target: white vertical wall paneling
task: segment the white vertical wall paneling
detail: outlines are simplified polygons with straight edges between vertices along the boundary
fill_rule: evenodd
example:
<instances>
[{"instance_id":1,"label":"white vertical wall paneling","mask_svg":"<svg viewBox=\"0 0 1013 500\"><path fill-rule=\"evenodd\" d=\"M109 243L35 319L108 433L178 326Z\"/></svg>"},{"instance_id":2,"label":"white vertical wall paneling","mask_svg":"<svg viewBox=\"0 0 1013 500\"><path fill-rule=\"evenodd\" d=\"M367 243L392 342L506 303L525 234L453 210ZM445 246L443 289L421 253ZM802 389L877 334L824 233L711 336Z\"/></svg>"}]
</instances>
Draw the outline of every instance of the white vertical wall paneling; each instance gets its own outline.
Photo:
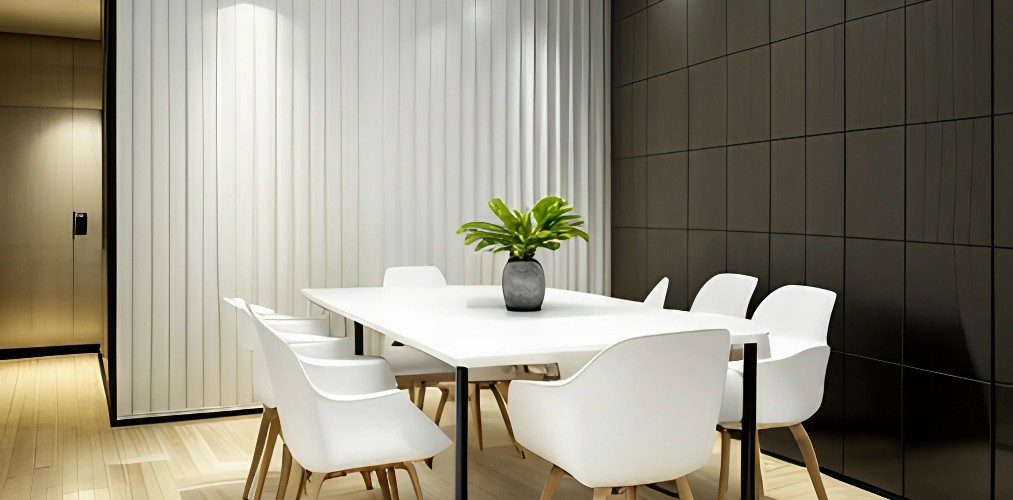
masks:
<instances>
[{"instance_id":1,"label":"white vertical wall paneling","mask_svg":"<svg viewBox=\"0 0 1013 500\"><path fill-rule=\"evenodd\" d=\"M528 205L545 194L559 194L570 200L588 220L592 243L571 242L561 252L539 252L550 285L605 292L608 230L607 121L605 4L600 0L188 0L128 0L120 3L118 168L118 411L121 417L250 404L249 355L236 347L237 315L219 299L233 293L286 312L304 311L300 287L379 285L385 266L434 263L443 269L451 283L497 283L504 258L470 252L453 232L463 221L490 217L485 202L495 195L514 205Z\"/></svg>"}]
</instances>

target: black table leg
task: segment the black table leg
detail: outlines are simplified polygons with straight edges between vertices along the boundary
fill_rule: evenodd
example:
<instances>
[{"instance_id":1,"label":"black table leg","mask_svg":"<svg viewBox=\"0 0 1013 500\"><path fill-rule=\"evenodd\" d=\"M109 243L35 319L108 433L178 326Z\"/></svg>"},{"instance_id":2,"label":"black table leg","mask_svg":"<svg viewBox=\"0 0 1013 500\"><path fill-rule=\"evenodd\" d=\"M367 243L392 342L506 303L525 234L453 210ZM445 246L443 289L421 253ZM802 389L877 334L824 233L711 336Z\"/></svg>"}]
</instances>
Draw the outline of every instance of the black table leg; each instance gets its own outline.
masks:
<instances>
[{"instance_id":1,"label":"black table leg","mask_svg":"<svg viewBox=\"0 0 1013 500\"><path fill-rule=\"evenodd\" d=\"M364 354L363 339L363 327L361 323L355 321L354 326L354 354L360 356Z\"/></svg>"},{"instance_id":2,"label":"black table leg","mask_svg":"<svg viewBox=\"0 0 1013 500\"><path fill-rule=\"evenodd\" d=\"M468 386L468 368L458 366L456 370L456 429L455 452L455 500L466 500L468 496L467 462L468 410L469 395Z\"/></svg>"},{"instance_id":3,"label":"black table leg","mask_svg":"<svg viewBox=\"0 0 1013 500\"><path fill-rule=\"evenodd\" d=\"M757 361L757 343L748 343L743 346L744 350L743 357L744 368L743 377L743 385L741 453L741 500L756 498L755 487L755 469L757 465L755 461L756 445L756 383Z\"/></svg>"}]
</instances>

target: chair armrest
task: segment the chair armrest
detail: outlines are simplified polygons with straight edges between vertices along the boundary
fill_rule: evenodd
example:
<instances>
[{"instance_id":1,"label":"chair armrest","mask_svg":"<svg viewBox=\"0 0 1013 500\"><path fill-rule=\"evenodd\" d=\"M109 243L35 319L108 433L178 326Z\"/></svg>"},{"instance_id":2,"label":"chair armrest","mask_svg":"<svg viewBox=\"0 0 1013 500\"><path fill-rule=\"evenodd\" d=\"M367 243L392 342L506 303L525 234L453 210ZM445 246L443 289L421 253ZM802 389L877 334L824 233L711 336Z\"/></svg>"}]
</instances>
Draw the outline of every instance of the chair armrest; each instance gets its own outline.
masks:
<instances>
[{"instance_id":1,"label":"chair armrest","mask_svg":"<svg viewBox=\"0 0 1013 500\"><path fill-rule=\"evenodd\" d=\"M353 359L329 359L313 358L299 355L299 359L309 379L320 392L339 398L350 397L357 397L362 395L377 394L396 389L394 376L389 366L382 358L368 357L357 357Z\"/></svg>"},{"instance_id":2,"label":"chair armrest","mask_svg":"<svg viewBox=\"0 0 1013 500\"><path fill-rule=\"evenodd\" d=\"M830 350L825 344L811 347L782 358L759 360L757 364L757 422L763 424L789 424L804 421L813 415L818 409L822 401L826 371ZM742 380L744 368L742 361L729 362L728 375L720 418L722 422L740 421L741 417Z\"/></svg>"},{"instance_id":3,"label":"chair armrest","mask_svg":"<svg viewBox=\"0 0 1013 500\"><path fill-rule=\"evenodd\" d=\"M264 318L267 323L275 330L282 333L305 334L324 336L330 336L330 324L328 319L324 318L307 318L284 317L280 318Z\"/></svg>"},{"instance_id":4,"label":"chair armrest","mask_svg":"<svg viewBox=\"0 0 1013 500\"><path fill-rule=\"evenodd\" d=\"M349 340L343 338L323 337L316 337L316 340L308 339L304 342L298 341L289 341L289 335L282 335L282 337L298 355L314 358L327 359L352 359L354 348L352 344ZM303 335L299 334L298 336L303 338L314 337L314 336Z\"/></svg>"}]
</instances>

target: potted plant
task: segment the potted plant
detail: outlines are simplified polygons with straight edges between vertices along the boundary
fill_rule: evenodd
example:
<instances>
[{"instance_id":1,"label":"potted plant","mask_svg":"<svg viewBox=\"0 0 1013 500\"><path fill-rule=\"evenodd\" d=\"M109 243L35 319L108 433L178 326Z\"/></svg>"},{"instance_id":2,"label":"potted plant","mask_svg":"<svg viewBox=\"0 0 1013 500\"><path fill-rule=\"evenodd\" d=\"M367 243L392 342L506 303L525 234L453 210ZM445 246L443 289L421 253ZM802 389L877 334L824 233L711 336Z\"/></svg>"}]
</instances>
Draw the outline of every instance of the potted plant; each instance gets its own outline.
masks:
<instances>
[{"instance_id":1,"label":"potted plant","mask_svg":"<svg viewBox=\"0 0 1013 500\"><path fill-rule=\"evenodd\" d=\"M502 288L507 310L512 311L540 311L545 292L545 281L544 272L540 264L534 257L538 247L556 251L564 241L577 236L589 242L589 235L578 227L584 226L584 221L580 215L569 213L574 210L564 199L550 195L537 202L530 210L524 211L518 209L510 210L502 200L497 198L491 200L488 205L502 224L480 221L468 222L458 229L457 234L465 234L465 245L475 244L475 251L510 252L510 257L502 274Z\"/></svg>"}]
</instances>

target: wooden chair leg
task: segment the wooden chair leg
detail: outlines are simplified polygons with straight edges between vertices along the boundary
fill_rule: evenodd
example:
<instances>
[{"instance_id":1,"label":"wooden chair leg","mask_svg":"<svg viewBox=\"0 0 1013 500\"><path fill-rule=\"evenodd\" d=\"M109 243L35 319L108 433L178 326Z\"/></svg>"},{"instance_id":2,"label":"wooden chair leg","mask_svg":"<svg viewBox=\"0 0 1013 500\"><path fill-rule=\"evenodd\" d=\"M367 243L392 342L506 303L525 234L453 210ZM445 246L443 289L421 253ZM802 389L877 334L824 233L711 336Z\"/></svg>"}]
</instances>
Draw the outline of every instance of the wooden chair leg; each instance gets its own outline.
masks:
<instances>
[{"instance_id":1,"label":"wooden chair leg","mask_svg":"<svg viewBox=\"0 0 1013 500\"><path fill-rule=\"evenodd\" d=\"M626 489L626 496L627 500L637 500L637 493L638 487L636 486L627 486Z\"/></svg>"},{"instance_id":2,"label":"wooden chair leg","mask_svg":"<svg viewBox=\"0 0 1013 500\"><path fill-rule=\"evenodd\" d=\"M276 494L276 500L284 500L286 491L290 477L292 458L287 446L288 445L283 445L282 464L279 479L279 483Z\"/></svg>"},{"instance_id":3,"label":"wooden chair leg","mask_svg":"<svg viewBox=\"0 0 1013 500\"><path fill-rule=\"evenodd\" d=\"M409 396L410 400L414 403L416 400L415 384L411 384L407 389Z\"/></svg>"},{"instance_id":4,"label":"wooden chair leg","mask_svg":"<svg viewBox=\"0 0 1013 500\"><path fill-rule=\"evenodd\" d=\"M756 470L756 480L755 484L756 490L756 498L762 500L765 496L765 489L763 483L763 473L762 456L759 430L756 431L755 446L754 448L755 452L755 457L754 461Z\"/></svg>"},{"instance_id":5,"label":"wooden chair leg","mask_svg":"<svg viewBox=\"0 0 1013 500\"><path fill-rule=\"evenodd\" d=\"M384 500L391 500L391 495L390 486L385 471L382 469L377 469L376 471L378 482L381 488L382 496Z\"/></svg>"},{"instance_id":6,"label":"wooden chair leg","mask_svg":"<svg viewBox=\"0 0 1013 500\"><path fill-rule=\"evenodd\" d=\"M252 459L242 495L242 499L248 499L255 476L256 477L259 463L263 458L263 451L267 435L271 425L272 417L272 408L265 407L261 419Z\"/></svg>"},{"instance_id":7,"label":"wooden chair leg","mask_svg":"<svg viewBox=\"0 0 1013 500\"><path fill-rule=\"evenodd\" d=\"M303 468L297 461L293 459L288 481L289 485L285 493L285 499L290 500L299 500L305 491L305 486L306 472Z\"/></svg>"},{"instance_id":8,"label":"wooden chair leg","mask_svg":"<svg viewBox=\"0 0 1013 500\"><path fill-rule=\"evenodd\" d=\"M593 493L593 500L606 500L609 496L613 488L605 487L603 488L594 488Z\"/></svg>"},{"instance_id":9,"label":"wooden chair leg","mask_svg":"<svg viewBox=\"0 0 1013 500\"><path fill-rule=\"evenodd\" d=\"M304 495L309 500L317 500L325 478L325 474L315 473L309 473L304 482Z\"/></svg>"},{"instance_id":10,"label":"wooden chair leg","mask_svg":"<svg viewBox=\"0 0 1013 500\"><path fill-rule=\"evenodd\" d=\"M373 485L371 475L366 471L360 471L360 475L362 476L366 490L373 490Z\"/></svg>"},{"instance_id":11,"label":"wooden chair leg","mask_svg":"<svg viewBox=\"0 0 1013 500\"><path fill-rule=\"evenodd\" d=\"M399 500L399 493L397 483L396 475L396 471L393 467L386 469L386 473L390 489L391 496L392 500Z\"/></svg>"},{"instance_id":12,"label":"wooden chair leg","mask_svg":"<svg viewBox=\"0 0 1013 500\"><path fill-rule=\"evenodd\" d=\"M495 383L505 402L508 402L510 381L500 381Z\"/></svg>"},{"instance_id":13,"label":"wooden chair leg","mask_svg":"<svg viewBox=\"0 0 1013 500\"><path fill-rule=\"evenodd\" d=\"M413 463L409 462L405 462L403 465L408 473L414 490L415 494L417 500L423 500L423 494L421 486L418 475Z\"/></svg>"},{"instance_id":14,"label":"wooden chair leg","mask_svg":"<svg viewBox=\"0 0 1013 500\"><path fill-rule=\"evenodd\" d=\"M258 479L254 493L254 500L261 500L265 483L264 478L266 477L273 453L280 431L280 421L276 418L272 418L267 433L257 475Z\"/></svg>"},{"instance_id":15,"label":"wooden chair leg","mask_svg":"<svg viewBox=\"0 0 1013 500\"><path fill-rule=\"evenodd\" d=\"M450 394L450 389L442 385L438 385L438 387L441 392L441 397L436 411L434 421L439 426L445 406L449 398Z\"/></svg>"},{"instance_id":16,"label":"wooden chair leg","mask_svg":"<svg viewBox=\"0 0 1013 500\"><path fill-rule=\"evenodd\" d=\"M490 384L490 388L497 402L509 436L519 458L524 459L525 455L523 448L518 444L515 438L507 408L505 398L500 392L498 388L499 383Z\"/></svg>"},{"instance_id":17,"label":"wooden chair leg","mask_svg":"<svg viewBox=\"0 0 1013 500\"><path fill-rule=\"evenodd\" d=\"M730 445L731 440L730 433L725 429L721 429L720 433L721 445L720 470L719 475L718 496L718 500L724 500L727 494L729 478Z\"/></svg>"},{"instance_id":18,"label":"wooden chair leg","mask_svg":"<svg viewBox=\"0 0 1013 500\"><path fill-rule=\"evenodd\" d=\"M801 423L788 427L792 434L801 451L818 499L821 500L827 500L828 498L822 479L816 454L811 440Z\"/></svg>"},{"instance_id":19,"label":"wooden chair leg","mask_svg":"<svg viewBox=\"0 0 1013 500\"><path fill-rule=\"evenodd\" d=\"M694 500L693 494L691 490L690 485L688 481L688 477L684 476L676 479L677 491L681 500Z\"/></svg>"},{"instance_id":20,"label":"wooden chair leg","mask_svg":"<svg viewBox=\"0 0 1013 500\"><path fill-rule=\"evenodd\" d=\"M565 472L557 466L553 465L542 491L540 498L540 500L550 500L552 499L560 481Z\"/></svg>"},{"instance_id":21,"label":"wooden chair leg","mask_svg":"<svg viewBox=\"0 0 1013 500\"><path fill-rule=\"evenodd\" d=\"M477 434L478 450L484 450L484 446L483 437L481 415L480 392L481 387L479 383L471 383L469 390L469 396L471 400L472 411L475 422L475 430Z\"/></svg>"},{"instance_id":22,"label":"wooden chair leg","mask_svg":"<svg viewBox=\"0 0 1013 500\"><path fill-rule=\"evenodd\" d=\"M417 389L416 397L415 402L418 408L424 412L424 405L427 385L424 383L420 383Z\"/></svg>"}]
</instances>

